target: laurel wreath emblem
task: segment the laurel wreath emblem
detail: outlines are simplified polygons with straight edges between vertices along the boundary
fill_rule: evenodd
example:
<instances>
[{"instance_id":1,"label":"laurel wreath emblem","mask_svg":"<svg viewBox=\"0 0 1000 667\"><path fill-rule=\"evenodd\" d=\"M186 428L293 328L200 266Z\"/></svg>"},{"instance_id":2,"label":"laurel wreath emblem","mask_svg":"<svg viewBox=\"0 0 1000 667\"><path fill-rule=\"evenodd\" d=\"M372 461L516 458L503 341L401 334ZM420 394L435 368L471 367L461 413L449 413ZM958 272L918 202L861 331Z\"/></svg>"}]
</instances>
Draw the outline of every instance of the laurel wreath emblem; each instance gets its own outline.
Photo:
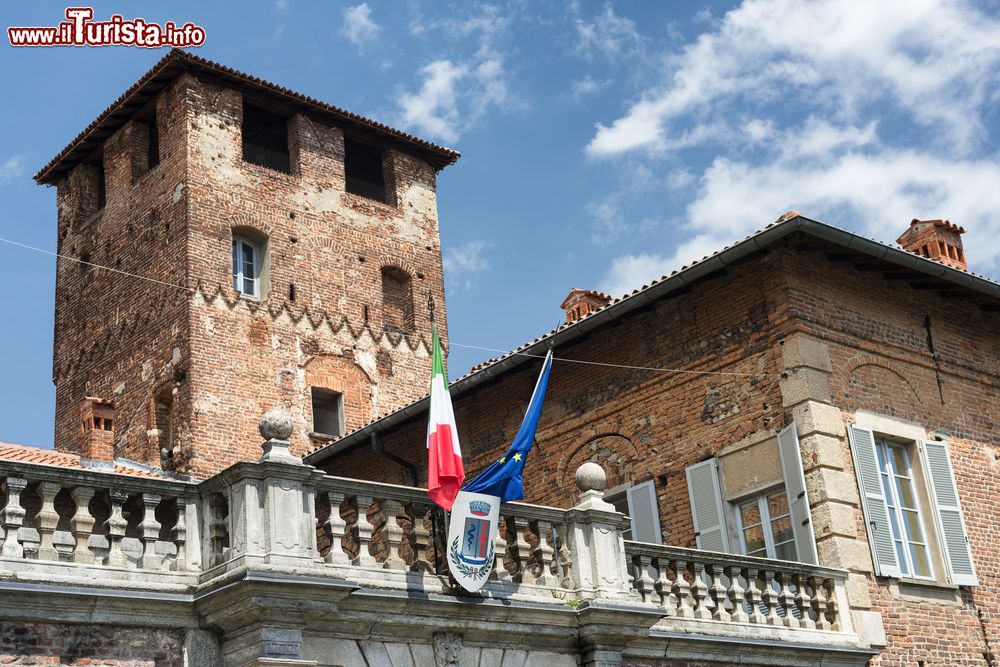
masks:
<instances>
[{"instance_id":1,"label":"laurel wreath emblem","mask_svg":"<svg viewBox=\"0 0 1000 667\"><path fill-rule=\"evenodd\" d=\"M450 554L458 572L463 575L472 578L477 579L488 573L492 569L495 552L495 545L491 542L486 558L486 562L480 566L472 566L465 563L462 559L458 550L459 541L459 537L455 537L450 546Z\"/></svg>"}]
</instances>

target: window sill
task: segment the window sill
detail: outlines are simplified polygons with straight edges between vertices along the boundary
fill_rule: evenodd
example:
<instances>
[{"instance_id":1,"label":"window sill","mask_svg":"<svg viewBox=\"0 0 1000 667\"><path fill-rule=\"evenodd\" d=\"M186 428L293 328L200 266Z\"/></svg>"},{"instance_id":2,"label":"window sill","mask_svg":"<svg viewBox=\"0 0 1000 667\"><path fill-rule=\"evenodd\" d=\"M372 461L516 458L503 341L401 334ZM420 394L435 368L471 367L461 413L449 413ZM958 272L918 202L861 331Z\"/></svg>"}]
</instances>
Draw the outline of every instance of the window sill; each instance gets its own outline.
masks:
<instances>
[{"instance_id":1,"label":"window sill","mask_svg":"<svg viewBox=\"0 0 1000 667\"><path fill-rule=\"evenodd\" d=\"M959 594L959 587L950 583L937 581L907 578L894 579L889 579L891 583L889 588L892 596L897 599L909 602L929 603L950 606L962 605L962 601Z\"/></svg>"},{"instance_id":2,"label":"window sill","mask_svg":"<svg viewBox=\"0 0 1000 667\"><path fill-rule=\"evenodd\" d=\"M345 203L355 209L363 209L367 207L384 210L389 213L398 214L401 212L401 207L396 204L390 203L349 192L345 189L343 194Z\"/></svg>"},{"instance_id":3,"label":"window sill","mask_svg":"<svg viewBox=\"0 0 1000 667\"><path fill-rule=\"evenodd\" d=\"M299 175L294 168L291 172L287 172L262 165L242 159L240 161L243 168L251 172L257 173L261 175L273 178L277 178L282 180L295 181L299 179Z\"/></svg>"},{"instance_id":4,"label":"window sill","mask_svg":"<svg viewBox=\"0 0 1000 667\"><path fill-rule=\"evenodd\" d=\"M145 172L136 176L132 179L132 185L137 186L145 182L153 174L159 173L163 161L161 160L158 164L146 170Z\"/></svg>"},{"instance_id":5,"label":"window sill","mask_svg":"<svg viewBox=\"0 0 1000 667\"><path fill-rule=\"evenodd\" d=\"M333 435L315 432L310 432L308 435L310 439L325 442L331 442L343 437L338 435Z\"/></svg>"}]
</instances>

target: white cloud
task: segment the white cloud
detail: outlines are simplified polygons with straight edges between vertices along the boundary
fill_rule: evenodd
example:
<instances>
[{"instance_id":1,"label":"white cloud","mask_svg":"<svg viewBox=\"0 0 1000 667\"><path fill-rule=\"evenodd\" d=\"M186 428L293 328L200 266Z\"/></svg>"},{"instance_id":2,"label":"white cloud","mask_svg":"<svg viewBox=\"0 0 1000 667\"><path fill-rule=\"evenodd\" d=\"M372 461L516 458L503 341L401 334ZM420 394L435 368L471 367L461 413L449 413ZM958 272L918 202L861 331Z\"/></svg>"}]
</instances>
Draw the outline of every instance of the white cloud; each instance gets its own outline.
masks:
<instances>
[{"instance_id":1,"label":"white cloud","mask_svg":"<svg viewBox=\"0 0 1000 667\"><path fill-rule=\"evenodd\" d=\"M288 0L275 0L274 6L277 12L283 12L287 10L288 4Z\"/></svg>"},{"instance_id":2,"label":"white cloud","mask_svg":"<svg viewBox=\"0 0 1000 667\"><path fill-rule=\"evenodd\" d=\"M454 247L447 248L444 253L443 264L449 284L469 289L472 285L471 275L490 269L490 262L484 254L489 245L486 241L471 241Z\"/></svg>"},{"instance_id":3,"label":"white cloud","mask_svg":"<svg viewBox=\"0 0 1000 667\"><path fill-rule=\"evenodd\" d=\"M431 63L420 70L424 80L418 93L402 93L397 101L401 111L401 122L406 126L449 142L457 140L459 133L459 125L460 119L456 101L458 96L456 89L457 82L468 74L468 70L463 66L458 66L447 60L439 60Z\"/></svg>"},{"instance_id":4,"label":"white cloud","mask_svg":"<svg viewBox=\"0 0 1000 667\"><path fill-rule=\"evenodd\" d=\"M609 2L603 7L603 12L589 21L579 18L575 21L577 37L576 52L591 60L595 54L600 54L607 58L612 59L638 55L644 47L644 39L631 19L617 15Z\"/></svg>"},{"instance_id":5,"label":"white cloud","mask_svg":"<svg viewBox=\"0 0 1000 667\"><path fill-rule=\"evenodd\" d=\"M361 46L373 40L381 29L372 19L372 11L366 2L362 4L347 8L343 11L344 21L342 32L355 46Z\"/></svg>"},{"instance_id":6,"label":"white cloud","mask_svg":"<svg viewBox=\"0 0 1000 667\"><path fill-rule=\"evenodd\" d=\"M475 12L466 16L454 16L439 22L428 22L419 17L411 21L410 30L413 34L439 32L443 40L455 40L456 57L432 61L420 69L421 84L418 92L404 91L398 94L396 101L399 123L416 131L447 142L456 142L464 132L478 124L495 109L510 110L523 108L524 104L511 93L505 58L498 44L508 27L510 19L501 15L495 7L475 7ZM469 53L470 44L475 50Z\"/></svg>"},{"instance_id":7,"label":"white cloud","mask_svg":"<svg viewBox=\"0 0 1000 667\"><path fill-rule=\"evenodd\" d=\"M18 179L24 174L25 166L23 156L19 155L15 155L0 164L0 182L12 181Z\"/></svg>"},{"instance_id":8,"label":"white cloud","mask_svg":"<svg viewBox=\"0 0 1000 667\"><path fill-rule=\"evenodd\" d=\"M817 3L797 0L746 0L668 61L669 65L664 84L645 90L623 116L607 125L599 123L586 151L593 156L607 156L641 148L655 152L670 149L668 140L691 115L725 118L741 105L798 101L801 105L831 108L840 121L849 121L865 108L887 101L899 106L920 126L942 131L941 143L968 151L985 135L979 112L996 101L995 87L1000 76L1000 23L966 3L943 0L831 0Z\"/></svg>"},{"instance_id":9,"label":"white cloud","mask_svg":"<svg viewBox=\"0 0 1000 667\"><path fill-rule=\"evenodd\" d=\"M658 254L627 254L614 259L610 269L600 285L600 290L615 297L621 296L647 283L652 279L662 276L667 271L668 259Z\"/></svg>"},{"instance_id":10,"label":"white cloud","mask_svg":"<svg viewBox=\"0 0 1000 667\"><path fill-rule=\"evenodd\" d=\"M593 79L590 75L586 75L583 79L573 81L571 85L572 97L576 102L599 91L609 83L608 81L599 82Z\"/></svg>"}]
</instances>

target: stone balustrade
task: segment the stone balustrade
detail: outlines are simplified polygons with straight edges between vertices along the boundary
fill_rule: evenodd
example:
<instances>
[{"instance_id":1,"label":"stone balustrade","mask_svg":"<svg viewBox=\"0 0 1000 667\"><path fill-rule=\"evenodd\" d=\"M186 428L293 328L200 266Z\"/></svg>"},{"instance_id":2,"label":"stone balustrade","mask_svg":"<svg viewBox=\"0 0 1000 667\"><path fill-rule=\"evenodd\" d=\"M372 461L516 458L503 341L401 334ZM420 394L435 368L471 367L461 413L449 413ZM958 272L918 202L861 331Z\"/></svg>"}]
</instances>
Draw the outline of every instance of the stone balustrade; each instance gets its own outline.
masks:
<instances>
[{"instance_id":1,"label":"stone balustrade","mask_svg":"<svg viewBox=\"0 0 1000 667\"><path fill-rule=\"evenodd\" d=\"M847 609L844 591L847 575L844 571L799 563L625 541L625 554L630 567L632 592L643 603L663 610L668 617L727 623L739 623L838 632L844 628L843 614Z\"/></svg>"},{"instance_id":2,"label":"stone balustrade","mask_svg":"<svg viewBox=\"0 0 1000 667\"><path fill-rule=\"evenodd\" d=\"M0 592L73 590L100 598L125 594L173 605L172 613L197 613L195 622L241 637L239 657L295 658L302 633L289 628L289 614L298 614L304 627L313 613L358 618L370 613L402 613L399 600L425 600L428 604L473 599L485 609L505 608L511 619L545 619L557 637L568 628L595 628L593 635L578 629L580 643L597 646L620 641L617 634L652 641L672 633L748 637L756 641L856 645L844 597L845 572L811 565L623 541L628 520L603 499L605 472L593 463L584 464L576 475L581 494L567 510L521 503L503 504L493 575L480 592L473 596L457 587L447 571L446 518L422 489L330 476L288 454L286 425L278 419L278 427L261 430L268 439L260 461L240 463L202 482L0 460ZM250 617L258 624L252 643L245 624ZM267 607L248 617L245 609L260 603ZM20 604L29 609L35 599L28 592Z\"/></svg>"}]
</instances>

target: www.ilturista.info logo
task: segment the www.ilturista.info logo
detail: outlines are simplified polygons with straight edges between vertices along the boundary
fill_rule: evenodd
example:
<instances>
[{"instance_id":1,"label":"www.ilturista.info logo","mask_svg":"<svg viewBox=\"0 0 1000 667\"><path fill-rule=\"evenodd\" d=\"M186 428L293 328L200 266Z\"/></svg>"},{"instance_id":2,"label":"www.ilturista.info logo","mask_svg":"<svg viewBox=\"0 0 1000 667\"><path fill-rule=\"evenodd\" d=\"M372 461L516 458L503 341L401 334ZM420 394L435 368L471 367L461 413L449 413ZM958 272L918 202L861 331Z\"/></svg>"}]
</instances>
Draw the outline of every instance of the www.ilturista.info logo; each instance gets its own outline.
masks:
<instances>
[{"instance_id":1,"label":"www.ilturista.info logo","mask_svg":"<svg viewBox=\"0 0 1000 667\"><path fill-rule=\"evenodd\" d=\"M180 27L169 21L161 25L138 18L127 20L120 15L112 15L108 21L92 21L94 13L91 7L70 7L65 10L66 20L53 27L9 27L7 31L11 46L135 46L147 48L174 47L180 48L200 46L205 42L205 29L189 22Z\"/></svg>"}]
</instances>

